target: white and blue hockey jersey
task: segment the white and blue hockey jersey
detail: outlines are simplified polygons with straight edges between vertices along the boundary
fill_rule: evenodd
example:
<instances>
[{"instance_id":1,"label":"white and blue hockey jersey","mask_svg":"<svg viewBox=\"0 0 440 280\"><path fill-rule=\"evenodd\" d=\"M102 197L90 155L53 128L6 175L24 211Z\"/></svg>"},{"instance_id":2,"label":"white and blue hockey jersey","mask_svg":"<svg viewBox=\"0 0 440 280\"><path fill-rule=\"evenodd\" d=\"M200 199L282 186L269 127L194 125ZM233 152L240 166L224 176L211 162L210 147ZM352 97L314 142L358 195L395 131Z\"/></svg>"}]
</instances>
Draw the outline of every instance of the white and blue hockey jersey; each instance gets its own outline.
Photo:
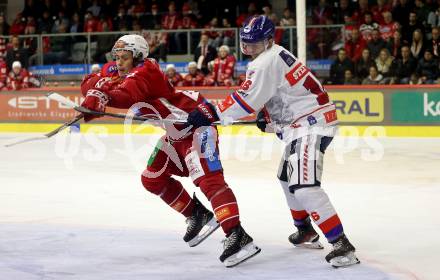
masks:
<instances>
[{"instance_id":1,"label":"white and blue hockey jersey","mask_svg":"<svg viewBox=\"0 0 440 280\"><path fill-rule=\"evenodd\" d=\"M292 54L284 48L274 43L271 48L267 49L251 62L249 63L245 81L238 90L234 92L218 105L216 109L221 121L225 123L241 118L264 109L270 118L272 129L281 135L284 140L289 141L311 133L318 128L333 131L337 121L335 106L330 101L327 93L315 76L311 73L309 69Z\"/></svg>"}]
</instances>

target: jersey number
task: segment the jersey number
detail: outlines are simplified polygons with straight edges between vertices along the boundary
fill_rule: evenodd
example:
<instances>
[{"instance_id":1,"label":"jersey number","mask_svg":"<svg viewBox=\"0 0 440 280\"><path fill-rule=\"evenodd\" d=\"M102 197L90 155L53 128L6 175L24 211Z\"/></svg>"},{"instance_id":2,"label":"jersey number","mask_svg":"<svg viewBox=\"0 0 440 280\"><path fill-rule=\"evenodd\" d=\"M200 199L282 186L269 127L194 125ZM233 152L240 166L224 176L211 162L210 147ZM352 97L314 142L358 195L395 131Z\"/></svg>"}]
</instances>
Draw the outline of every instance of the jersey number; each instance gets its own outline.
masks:
<instances>
[{"instance_id":1,"label":"jersey number","mask_svg":"<svg viewBox=\"0 0 440 280\"><path fill-rule=\"evenodd\" d=\"M247 80L241 85L241 89L246 90L244 91L248 90L252 83L252 82L251 80Z\"/></svg>"},{"instance_id":2,"label":"jersey number","mask_svg":"<svg viewBox=\"0 0 440 280\"><path fill-rule=\"evenodd\" d=\"M286 74L285 77L291 86L295 85L305 76L307 77L303 83L303 87L311 93L317 95L316 99L319 105L323 105L329 102L329 98L327 93L317 81L311 76L307 75L309 71L308 68L300 64L296 65L291 71Z\"/></svg>"}]
</instances>

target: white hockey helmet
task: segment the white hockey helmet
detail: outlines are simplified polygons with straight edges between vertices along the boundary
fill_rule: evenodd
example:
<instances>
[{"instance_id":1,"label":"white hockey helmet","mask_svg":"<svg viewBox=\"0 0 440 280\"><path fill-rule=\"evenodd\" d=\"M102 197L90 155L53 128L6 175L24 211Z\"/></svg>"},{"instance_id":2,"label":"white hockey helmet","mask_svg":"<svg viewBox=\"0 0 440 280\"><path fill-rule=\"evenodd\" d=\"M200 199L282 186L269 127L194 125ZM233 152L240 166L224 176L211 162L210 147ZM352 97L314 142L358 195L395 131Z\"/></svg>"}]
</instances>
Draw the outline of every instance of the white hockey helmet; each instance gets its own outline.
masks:
<instances>
[{"instance_id":1,"label":"white hockey helmet","mask_svg":"<svg viewBox=\"0 0 440 280\"><path fill-rule=\"evenodd\" d=\"M115 56L115 52L118 51L122 50L131 51L133 55L133 58L138 59L144 59L148 57L149 51L149 46L147 42L142 36L134 34L129 34L131 35L125 35L119 38L114 45L112 49L112 55Z\"/></svg>"}]
</instances>

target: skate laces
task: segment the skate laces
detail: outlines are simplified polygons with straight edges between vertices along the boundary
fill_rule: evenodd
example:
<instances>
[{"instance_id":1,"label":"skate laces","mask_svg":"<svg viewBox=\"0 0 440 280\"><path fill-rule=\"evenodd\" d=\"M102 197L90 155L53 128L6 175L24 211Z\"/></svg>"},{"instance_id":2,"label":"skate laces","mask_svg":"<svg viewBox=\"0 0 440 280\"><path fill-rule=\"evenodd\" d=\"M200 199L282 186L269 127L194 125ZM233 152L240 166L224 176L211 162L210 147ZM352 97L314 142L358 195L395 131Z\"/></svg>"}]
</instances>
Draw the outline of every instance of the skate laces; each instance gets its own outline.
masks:
<instances>
[{"instance_id":1,"label":"skate laces","mask_svg":"<svg viewBox=\"0 0 440 280\"><path fill-rule=\"evenodd\" d=\"M186 220L186 224L188 224L187 231L187 232L191 232L195 227L196 223L195 220L196 220L192 215L190 218L189 216Z\"/></svg>"},{"instance_id":2,"label":"skate laces","mask_svg":"<svg viewBox=\"0 0 440 280\"><path fill-rule=\"evenodd\" d=\"M223 242L224 251L225 250L229 248L236 242L238 235L237 236L236 232L232 232L229 237L225 238L222 242Z\"/></svg>"}]
</instances>

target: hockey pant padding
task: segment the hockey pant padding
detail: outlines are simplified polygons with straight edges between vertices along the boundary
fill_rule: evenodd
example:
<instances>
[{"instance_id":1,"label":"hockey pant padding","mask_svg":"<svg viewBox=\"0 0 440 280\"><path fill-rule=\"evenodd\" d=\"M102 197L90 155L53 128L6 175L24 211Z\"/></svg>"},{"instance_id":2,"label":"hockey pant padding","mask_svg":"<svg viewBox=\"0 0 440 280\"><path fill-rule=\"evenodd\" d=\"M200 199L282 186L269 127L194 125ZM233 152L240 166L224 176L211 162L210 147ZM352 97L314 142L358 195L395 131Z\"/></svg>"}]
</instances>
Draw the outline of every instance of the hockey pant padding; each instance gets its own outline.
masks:
<instances>
[{"instance_id":1,"label":"hockey pant padding","mask_svg":"<svg viewBox=\"0 0 440 280\"><path fill-rule=\"evenodd\" d=\"M240 223L239 216L239 211L236 199L234 194L228 186L225 181L222 173L213 173L203 176L197 183L197 184L210 202L214 211L215 215L223 230L227 235L231 229L238 225Z\"/></svg>"},{"instance_id":2,"label":"hockey pant padding","mask_svg":"<svg viewBox=\"0 0 440 280\"><path fill-rule=\"evenodd\" d=\"M293 195L295 199L302 207L311 217L316 224L317 224L328 240L330 242L331 242L339 237L343 234L343 227L341 222L337 214L335 209L330 201L328 196L324 190L321 187L317 186L315 187L309 187L305 188L297 189Z\"/></svg>"},{"instance_id":3,"label":"hockey pant padding","mask_svg":"<svg viewBox=\"0 0 440 280\"><path fill-rule=\"evenodd\" d=\"M170 177L166 176L160 176L156 178L149 178L143 175L142 174L141 179L142 183L145 189L154 194L160 196L161 199L172 208L186 217L190 216L193 210L194 204L190 196L187 192L183 187L181 183L174 179Z\"/></svg>"},{"instance_id":4,"label":"hockey pant padding","mask_svg":"<svg viewBox=\"0 0 440 280\"><path fill-rule=\"evenodd\" d=\"M282 188L286 198L287 203L294 221L295 226L301 226L309 222L310 222L309 215L302 206L300 202L295 198L294 194L290 192L289 188L289 184L286 182L280 181Z\"/></svg>"}]
</instances>

